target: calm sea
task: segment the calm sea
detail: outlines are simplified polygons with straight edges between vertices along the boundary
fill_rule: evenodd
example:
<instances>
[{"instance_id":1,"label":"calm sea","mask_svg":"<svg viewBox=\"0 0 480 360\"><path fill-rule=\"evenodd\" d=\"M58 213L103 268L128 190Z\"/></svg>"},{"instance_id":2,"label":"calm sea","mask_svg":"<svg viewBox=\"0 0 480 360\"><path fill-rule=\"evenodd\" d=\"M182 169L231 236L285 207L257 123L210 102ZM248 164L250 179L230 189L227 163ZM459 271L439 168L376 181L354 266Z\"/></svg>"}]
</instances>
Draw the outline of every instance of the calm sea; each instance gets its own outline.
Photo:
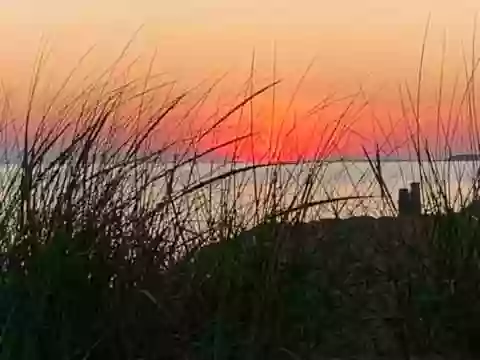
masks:
<instances>
[{"instance_id":1,"label":"calm sea","mask_svg":"<svg viewBox=\"0 0 480 360\"><path fill-rule=\"evenodd\" d=\"M368 162L350 162L345 161L319 164L289 165L275 165L237 173L208 185L193 196L201 194L218 207L225 203L234 204L243 211L274 206L274 200L278 202L275 206L285 208L307 202L312 202L345 197L352 197L347 201L335 201L331 203L312 207L308 216L313 218L339 216L343 217L364 215L377 216L394 214L398 198L398 190L409 186L411 182L421 182L423 191L423 205L426 212L438 203L439 196L432 197L431 194L444 194L446 202L457 209L471 199L473 194L473 187L479 166L477 162L438 161L433 163L403 162L384 162L381 167L381 177L385 187L383 192L377 177L378 171L373 170ZM187 183L206 181L220 175L249 166L245 164L240 165L196 164L194 168L183 168L177 174L179 180L176 185L179 189Z\"/></svg>"},{"instance_id":2,"label":"calm sea","mask_svg":"<svg viewBox=\"0 0 480 360\"><path fill-rule=\"evenodd\" d=\"M173 192L183 193L176 199L176 211L187 213L190 220L202 223L210 218L218 218L227 213L244 218L247 223L257 214L279 211L321 201L332 200L330 203L311 206L304 215L309 219L339 216L344 217L368 215L373 216L394 215L400 189L409 186L411 182L421 182L423 191L423 207L428 212L436 203L433 199L438 200L440 196L430 197L432 193L445 195L445 201L457 209L471 199L473 194L473 187L479 164L475 162L436 162L432 163L404 162L384 162L381 167L381 177L385 186L383 192L377 177L368 162L355 162L343 161L318 164L308 164L296 165L292 164L268 166L252 169L250 164L232 164L204 163L188 164L176 170L173 176ZM169 187L163 176L149 189L153 205L164 197ZM149 175L154 177L155 173L164 172L171 164L150 167ZM348 200L335 201L335 199L347 197L352 198Z\"/></svg>"}]
</instances>

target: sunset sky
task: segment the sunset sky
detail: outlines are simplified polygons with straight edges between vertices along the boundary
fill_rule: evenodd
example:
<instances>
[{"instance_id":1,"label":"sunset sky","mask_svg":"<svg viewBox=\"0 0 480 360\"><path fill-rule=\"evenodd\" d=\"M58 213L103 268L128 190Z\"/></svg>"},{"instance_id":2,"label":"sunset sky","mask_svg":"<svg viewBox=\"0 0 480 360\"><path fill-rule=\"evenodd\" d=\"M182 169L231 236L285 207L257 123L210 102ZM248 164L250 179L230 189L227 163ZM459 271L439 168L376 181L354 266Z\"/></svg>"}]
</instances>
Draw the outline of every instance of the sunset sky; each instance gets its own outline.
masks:
<instances>
[{"instance_id":1,"label":"sunset sky","mask_svg":"<svg viewBox=\"0 0 480 360\"><path fill-rule=\"evenodd\" d=\"M92 44L97 45L86 65L90 71L109 64L139 27L143 25L129 50L129 57L141 56L143 60L135 70L140 74L146 70L152 54L156 51L155 71L166 73L186 86L192 86L200 81L218 76L228 71L230 78L227 88L233 92L241 89L241 82L247 78L254 48L258 88L272 80L272 63L276 64L276 77L284 79L277 92L279 108L285 105L306 68L313 64L295 100L298 116L331 93L348 96L362 88L365 93L357 106L367 97L370 105L355 122L356 129L361 135L348 137L346 150L352 150L364 141L381 137L378 126L388 127L387 114L400 114L398 85L409 83L413 89L419 63L423 34L430 14L431 18L425 62L425 84L422 98L426 116L421 120L431 129L437 99L443 39L445 39L445 86L444 95L447 99L457 75L465 81L464 55L470 65L475 14L480 8L479 0L408 0L396 1L374 0L341 0L333 1L311 0L245 0L239 1L217 0L181 0L173 1L151 0L0 0L0 32L2 36L2 55L0 59L0 76L6 84L15 89L22 89L31 75L31 69L42 38L48 40L52 51L49 81L60 80ZM281 128L280 110L273 117L261 115L254 122L264 138L271 127ZM296 140L304 143L314 127L321 133L326 126L307 119L295 134ZM325 115L325 121L333 121L340 108ZM284 124L295 123L292 110ZM219 137L236 135L231 127ZM373 126L373 112L380 118Z\"/></svg>"}]
</instances>

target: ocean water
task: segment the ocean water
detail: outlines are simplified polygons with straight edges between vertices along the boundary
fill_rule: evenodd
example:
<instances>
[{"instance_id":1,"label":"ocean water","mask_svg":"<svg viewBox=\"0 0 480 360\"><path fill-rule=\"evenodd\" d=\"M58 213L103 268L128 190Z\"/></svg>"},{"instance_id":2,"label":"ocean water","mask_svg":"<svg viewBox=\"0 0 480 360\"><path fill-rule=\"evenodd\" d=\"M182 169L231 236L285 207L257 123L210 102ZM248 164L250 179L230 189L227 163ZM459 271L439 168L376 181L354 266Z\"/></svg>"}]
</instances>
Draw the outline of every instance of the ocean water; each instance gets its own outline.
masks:
<instances>
[{"instance_id":1,"label":"ocean water","mask_svg":"<svg viewBox=\"0 0 480 360\"><path fill-rule=\"evenodd\" d=\"M148 187L147 193L152 207L165 199L165 194L172 193L176 204L176 210L185 214L185 218L201 227L210 219L219 219L228 215L243 218L242 222L250 223L255 221L255 216L299 207L303 204L312 203L302 214L308 221L328 217L374 216L395 215L399 189L407 187L413 182L422 182L424 210L428 212L437 204L432 200L441 198L430 194L445 194L445 202L457 209L472 199L479 164L475 162L438 161L433 163L403 162L383 162L381 168L381 178L385 185L383 191L373 169L368 162L343 161L317 163L276 165L252 168L252 164L212 163L191 163L175 169L172 176L173 182L169 183L168 176L161 176ZM173 164L154 165L143 169L148 178L153 178L171 168ZM121 196L128 197L134 191L126 185ZM11 173L14 169L3 168L3 174ZM337 202L338 198L350 198ZM312 205L323 200L322 204Z\"/></svg>"},{"instance_id":2,"label":"ocean water","mask_svg":"<svg viewBox=\"0 0 480 360\"><path fill-rule=\"evenodd\" d=\"M276 198L275 208L284 209L305 203L349 197L349 200L338 201L311 207L307 215L310 219L338 216L344 217L368 215L373 216L394 215L398 197L398 191L402 188L409 187L412 182L421 182L422 188L424 210L428 212L438 204L438 194L442 194L442 201L457 209L470 201L473 195L479 164L475 162L438 161L433 163L423 162L384 162L381 166L381 177L384 184L383 191L378 178L368 162L353 162L343 161L318 164L305 164L299 165L289 164L264 167L237 173L233 176L213 182L194 195L208 196L213 208L218 208L224 203L235 204L241 211L253 213L272 206ZM183 188L187 182L194 183L249 166L249 164L236 165L196 164L191 177L192 169L181 169L178 174L177 188Z\"/></svg>"}]
</instances>

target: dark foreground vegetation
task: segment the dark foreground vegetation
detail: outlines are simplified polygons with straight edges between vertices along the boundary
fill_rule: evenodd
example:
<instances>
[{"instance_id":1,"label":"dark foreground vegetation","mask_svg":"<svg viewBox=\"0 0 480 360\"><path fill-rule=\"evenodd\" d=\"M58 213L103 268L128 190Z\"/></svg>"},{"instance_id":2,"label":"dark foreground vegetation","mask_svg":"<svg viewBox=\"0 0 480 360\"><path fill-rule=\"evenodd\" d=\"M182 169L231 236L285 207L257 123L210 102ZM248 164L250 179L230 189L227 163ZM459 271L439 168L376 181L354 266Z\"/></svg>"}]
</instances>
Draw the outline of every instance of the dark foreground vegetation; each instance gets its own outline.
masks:
<instances>
[{"instance_id":1,"label":"dark foreground vegetation","mask_svg":"<svg viewBox=\"0 0 480 360\"><path fill-rule=\"evenodd\" d=\"M201 152L192 146L227 117L220 117L213 127L181 144L186 151L171 161L171 150L176 144L152 147L157 132L185 95L180 95L144 117L143 125L133 129L125 126L136 122L120 115L125 99L142 98L149 92L144 89L134 96L126 86L109 90L94 86L56 113L54 123L45 118L33 127L26 116L24 136L4 137L4 149L16 149L21 161L16 165L6 165L2 177L0 238L0 358L16 360L85 359L151 360L156 359L237 359L412 358L416 357L477 358L480 354L480 246L479 221L474 211L460 211L453 205L456 195L446 190L444 179L426 150L416 143L415 154L427 154L417 165L422 186L425 215L419 216L315 220L316 209L342 200L327 196L319 199L316 191L326 167L321 160L297 165L301 175L280 176L283 168L274 166L218 164L220 171L202 178L197 171L202 159L216 149ZM381 190L380 200L396 216L394 203L383 180L380 165L370 160L372 175ZM270 87L266 87L238 104L236 111ZM248 186L254 189L248 205L241 199ZM236 143L237 138L218 147Z\"/></svg>"}]
</instances>

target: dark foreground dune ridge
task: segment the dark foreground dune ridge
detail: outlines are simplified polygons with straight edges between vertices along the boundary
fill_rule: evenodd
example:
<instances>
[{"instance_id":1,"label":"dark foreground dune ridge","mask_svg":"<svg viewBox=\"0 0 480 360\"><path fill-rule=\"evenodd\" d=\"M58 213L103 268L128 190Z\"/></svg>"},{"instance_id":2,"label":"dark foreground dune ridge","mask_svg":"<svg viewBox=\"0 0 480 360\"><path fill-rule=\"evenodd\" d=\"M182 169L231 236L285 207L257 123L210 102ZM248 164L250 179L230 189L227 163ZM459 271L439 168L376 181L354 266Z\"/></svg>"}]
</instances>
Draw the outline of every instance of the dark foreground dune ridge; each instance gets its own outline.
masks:
<instances>
[{"instance_id":1,"label":"dark foreground dune ridge","mask_svg":"<svg viewBox=\"0 0 480 360\"><path fill-rule=\"evenodd\" d=\"M467 358L479 354L480 326L480 309L474 300L479 294L480 272L477 252L480 248L478 220L471 212L438 216L362 217L343 219L330 219L298 224L272 223L261 225L230 240L207 246L195 256L196 272L191 279L196 292L194 304L215 315L221 325L235 324L231 341L242 343L252 323L259 327L256 352L280 355L279 348L293 349L299 358L314 359L329 355L341 358L411 358ZM436 357L431 354L444 354Z\"/></svg>"}]
</instances>

